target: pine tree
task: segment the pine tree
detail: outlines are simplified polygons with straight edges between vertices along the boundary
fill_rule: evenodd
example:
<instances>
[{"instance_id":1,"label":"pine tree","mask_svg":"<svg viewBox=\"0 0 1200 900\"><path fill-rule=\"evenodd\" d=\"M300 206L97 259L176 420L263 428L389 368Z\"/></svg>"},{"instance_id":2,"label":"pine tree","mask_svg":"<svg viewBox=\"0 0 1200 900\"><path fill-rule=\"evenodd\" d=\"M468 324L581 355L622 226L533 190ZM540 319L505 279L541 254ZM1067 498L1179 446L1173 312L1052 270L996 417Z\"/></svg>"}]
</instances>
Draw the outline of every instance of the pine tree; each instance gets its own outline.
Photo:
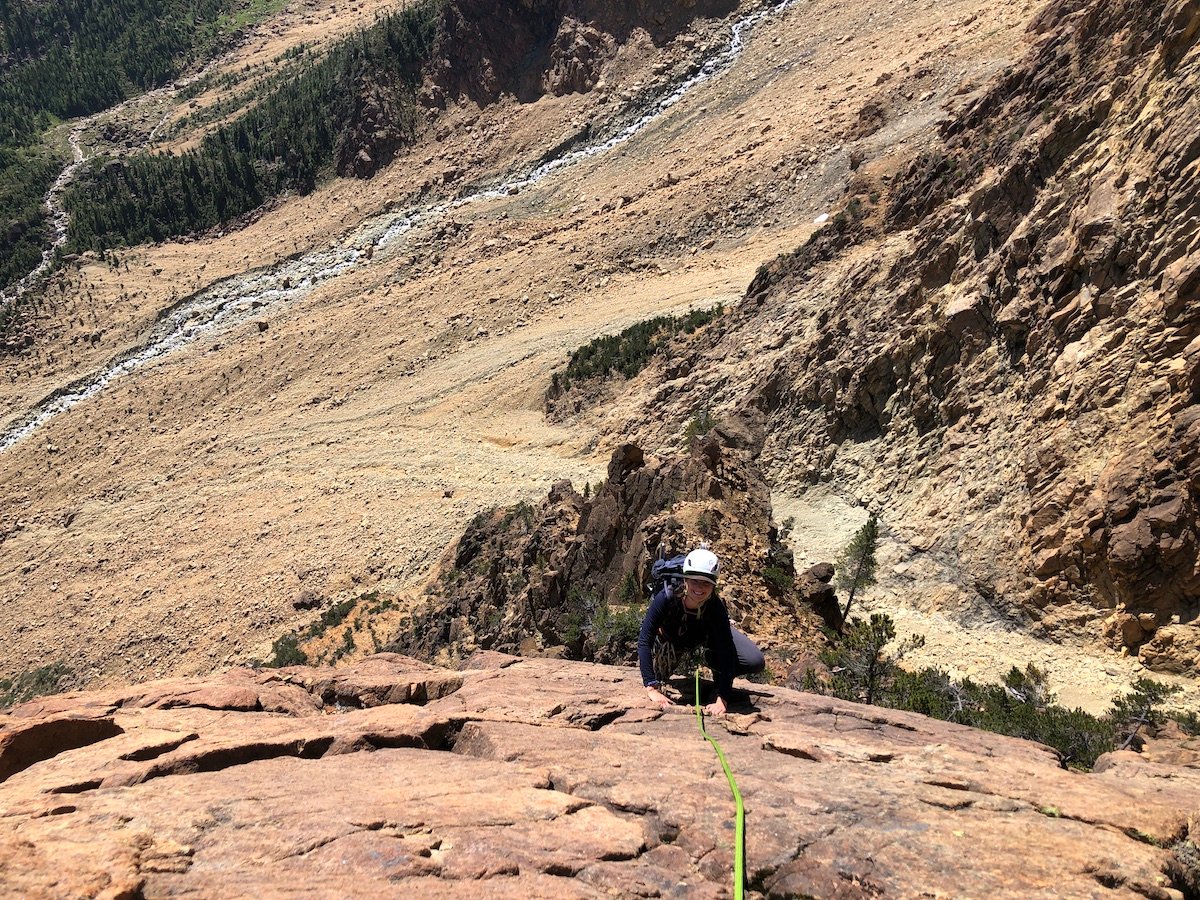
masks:
<instances>
[{"instance_id":1,"label":"pine tree","mask_svg":"<svg viewBox=\"0 0 1200 900\"><path fill-rule=\"evenodd\" d=\"M1142 742L1142 730L1152 733L1166 721L1166 713L1160 708L1167 699L1181 690L1178 686L1161 683L1142 676L1134 682L1129 693L1113 701L1109 717L1116 725L1121 741L1117 749L1139 748Z\"/></svg>"},{"instance_id":2,"label":"pine tree","mask_svg":"<svg viewBox=\"0 0 1200 900\"><path fill-rule=\"evenodd\" d=\"M871 614L869 621L858 619L851 623L840 643L834 648L822 654L822 659L833 671L832 692L837 697L873 704L881 702L882 695L891 685L900 662L907 653L924 646L925 640L922 635L912 635L904 640L890 652L885 649L896 637L894 622L886 614Z\"/></svg>"},{"instance_id":3,"label":"pine tree","mask_svg":"<svg viewBox=\"0 0 1200 900\"><path fill-rule=\"evenodd\" d=\"M848 619L851 607L857 592L875 583L876 558L875 556L878 538L878 518L872 514L864 525L860 528L835 562L836 582L839 589L849 592L846 603L841 615L843 625Z\"/></svg>"}]
</instances>

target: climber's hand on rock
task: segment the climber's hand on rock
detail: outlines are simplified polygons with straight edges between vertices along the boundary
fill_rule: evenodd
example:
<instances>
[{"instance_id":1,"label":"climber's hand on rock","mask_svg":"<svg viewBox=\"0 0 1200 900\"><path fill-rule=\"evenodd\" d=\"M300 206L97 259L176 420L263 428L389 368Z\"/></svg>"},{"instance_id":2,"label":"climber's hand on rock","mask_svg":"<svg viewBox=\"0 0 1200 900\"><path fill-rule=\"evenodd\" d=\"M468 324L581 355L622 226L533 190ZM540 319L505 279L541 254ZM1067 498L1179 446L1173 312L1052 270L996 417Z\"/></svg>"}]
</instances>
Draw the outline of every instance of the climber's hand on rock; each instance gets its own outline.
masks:
<instances>
[{"instance_id":1,"label":"climber's hand on rock","mask_svg":"<svg viewBox=\"0 0 1200 900\"><path fill-rule=\"evenodd\" d=\"M665 710L674 704L671 700L655 688L647 687L647 696L651 704L661 709Z\"/></svg>"},{"instance_id":2,"label":"climber's hand on rock","mask_svg":"<svg viewBox=\"0 0 1200 900\"><path fill-rule=\"evenodd\" d=\"M713 702L704 707L704 713L709 716L718 717L725 716L727 709L724 700L719 697Z\"/></svg>"}]
</instances>

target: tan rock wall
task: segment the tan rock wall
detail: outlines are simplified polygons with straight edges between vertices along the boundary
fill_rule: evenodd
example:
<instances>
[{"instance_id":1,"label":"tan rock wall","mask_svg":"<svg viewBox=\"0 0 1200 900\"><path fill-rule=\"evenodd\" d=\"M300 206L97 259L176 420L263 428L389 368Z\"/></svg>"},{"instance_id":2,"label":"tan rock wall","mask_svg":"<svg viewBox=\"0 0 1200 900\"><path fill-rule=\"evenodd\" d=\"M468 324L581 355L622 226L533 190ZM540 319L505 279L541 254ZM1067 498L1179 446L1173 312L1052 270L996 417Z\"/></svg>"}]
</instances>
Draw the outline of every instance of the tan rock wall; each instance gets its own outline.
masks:
<instances>
[{"instance_id":1,"label":"tan rock wall","mask_svg":"<svg viewBox=\"0 0 1200 900\"><path fill-rule=\"evenodd\" d=\"M1042 626L1047 633L1100 637L1100 621L1116 610L1137 618L1139 628L1109 630L1133 654L1163 625L1191 629L1200 611L1200 400L1196 389L1200 311L1194 256L1200 249L1197 123L1200 117L1200 61L1194 4L1127 2L1054 3L1033 23L1028 55L979 92L941 126L940 139L901 165L885 157L863 160L842 210L806 246L763 267L738 312L709 333L706 351L684 385L672 384L683 407L702 399L717 409L758 406L770 415L763 462L772 480L797 490L820 479L876 509L896 542L946 568L963 603L977 603ZM1173 659L1161 641L1143 660L1156 668L1194 671L1190 655Z\"/></svg>"}]
</instances>

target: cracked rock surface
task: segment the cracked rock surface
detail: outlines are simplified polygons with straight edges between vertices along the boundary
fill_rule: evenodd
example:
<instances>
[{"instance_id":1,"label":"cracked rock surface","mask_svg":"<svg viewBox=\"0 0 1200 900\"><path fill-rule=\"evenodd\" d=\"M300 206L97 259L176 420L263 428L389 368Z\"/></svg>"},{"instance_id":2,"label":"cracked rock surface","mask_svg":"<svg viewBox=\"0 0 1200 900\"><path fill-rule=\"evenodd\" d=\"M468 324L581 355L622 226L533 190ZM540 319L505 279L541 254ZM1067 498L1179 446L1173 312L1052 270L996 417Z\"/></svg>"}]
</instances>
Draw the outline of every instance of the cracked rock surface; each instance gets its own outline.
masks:
<instances>
[{"instance_id":1,"label":"cracked rock surface","mask_svg":"<svg viewBox=\"0 0 1200 900\"><path fill-rule=\"evenodd\" d=\"M178 680L35 700L0 721L0 895L7 897L323 896L522 897L723 897L731 894L734 807L718 762L687 706L661 713L644 707L635 670L482 652L461 672L444 671L395 654L380 654L347 669L230 670L207 680ZM1046 747L897 712L746 683L747 699L708 729L723 744L746 802L746 870L752 896L889 897L1183 897L1171 882L1169 845L1186 836L1200 798L1195 753L1156 763L1129 753L1110 754L1091 775L1064 771Z\"/></svg>"}]
</instances>

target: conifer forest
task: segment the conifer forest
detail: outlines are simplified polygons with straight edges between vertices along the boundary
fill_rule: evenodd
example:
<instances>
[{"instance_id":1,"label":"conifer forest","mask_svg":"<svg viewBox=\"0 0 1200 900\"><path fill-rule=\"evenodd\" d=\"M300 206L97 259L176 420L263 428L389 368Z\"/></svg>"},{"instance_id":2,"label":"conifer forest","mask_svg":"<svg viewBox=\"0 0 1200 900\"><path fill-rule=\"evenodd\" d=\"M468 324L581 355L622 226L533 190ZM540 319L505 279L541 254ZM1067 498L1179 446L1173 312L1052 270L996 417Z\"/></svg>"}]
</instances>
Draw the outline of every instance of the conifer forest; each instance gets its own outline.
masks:
<instances>
[{"instance_id":1,"label":"conifer forest","mask_svg":"<svg viewBox=\"0 0 1200 900\"><path fill-rule=\"evenodd\" d=\"M412 134L415 85L438 35L440 0L426 0L374 23L322 53L302 48L276 64L244 102L192 149L182 153L136 152L117 158L96 155L65 193L63 203L71 218L66 252L126 246L189 234L231 221L285 191L307 192L338 170L336 163L368 96L389 115L387 124L401 140ZM145 0L53 0L46 2L0 1L0 275L0 287L10 285L36 266L51 234L43 202L48 189L70 158L60 123L97 112L200 69L203 63L228 46L244 28L279 4L274 0Z\"/></svg>"}]
</instances>

